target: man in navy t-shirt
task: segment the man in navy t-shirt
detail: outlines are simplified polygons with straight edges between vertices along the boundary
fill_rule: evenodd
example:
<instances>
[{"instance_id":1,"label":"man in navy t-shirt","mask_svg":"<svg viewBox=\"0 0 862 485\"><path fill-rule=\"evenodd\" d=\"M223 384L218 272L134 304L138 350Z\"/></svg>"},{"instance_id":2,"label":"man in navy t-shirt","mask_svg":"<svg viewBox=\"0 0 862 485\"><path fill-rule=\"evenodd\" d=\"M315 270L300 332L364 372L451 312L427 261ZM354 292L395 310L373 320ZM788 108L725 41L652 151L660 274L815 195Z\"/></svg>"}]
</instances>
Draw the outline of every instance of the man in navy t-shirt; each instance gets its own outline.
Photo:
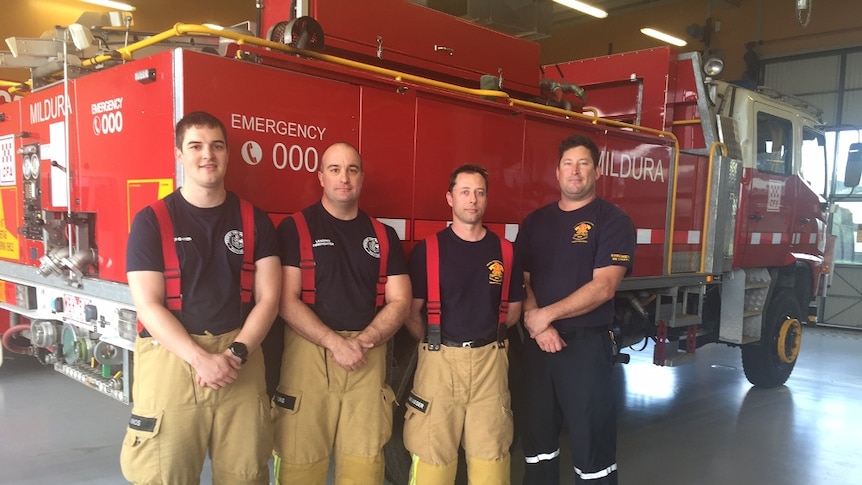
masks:
<instances>
[{"instance_id":1,"label":"man in navy t-shirt","mask_svg":"<svg viewBox=\"0 0 862 485\"><path fill-rule=\"evenodd\" d=\"M559 435L562 421L566 422L572 442L572 459L578 483L617 484L616 416L611 378L613 356L610 329L614 315L613 300L618 285L632 267L635 239L632 221L620 209L596 196L598 149L590 137L575 135L561 142L556 172L561 194L560 200L530 213L521 224L515 249L523 265L527 298L524 304L524 324L531 338L524 345L523 382L523 412L520 417L526 463L524 485L559 484Z\"/></svg>"}]
</instances>

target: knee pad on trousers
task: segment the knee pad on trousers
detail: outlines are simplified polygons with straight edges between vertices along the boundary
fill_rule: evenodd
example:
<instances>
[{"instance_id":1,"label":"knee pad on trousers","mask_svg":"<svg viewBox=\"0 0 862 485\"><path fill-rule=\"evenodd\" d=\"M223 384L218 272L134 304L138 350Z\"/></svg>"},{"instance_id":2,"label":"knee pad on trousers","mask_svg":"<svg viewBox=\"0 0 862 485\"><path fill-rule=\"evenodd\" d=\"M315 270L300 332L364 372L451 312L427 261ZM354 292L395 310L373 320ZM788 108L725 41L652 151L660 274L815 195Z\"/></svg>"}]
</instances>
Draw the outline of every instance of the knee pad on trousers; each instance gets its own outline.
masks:
<instances>
[{"instance_id":1,"label":"knee pad on trousers","mask_svg":"<svg viewBox=\"0 0 862 485\"><path fill-rule=\"evenodd\" d=\"M454 484L457 471L457 461L442 465L432 465L422 461L418 456L414 454L412 460L409 485L449 485Z\"/></svg>"},{"instance_id":2,"label":"knee pad on trousers","mask_svg":"<svg viewBox=\"0 0 862 485\"><path fill-rule=\"evenodd\" d=\"M340 453L336 452L335 473L334 485L378 485L384 482L384 459L382 453L372 457L365 457Z\"/></svg>"},{"instance_id":3,"label":"knee pad on trousers","mask_svg":"<svg viewBox=\"0 0 862 485\"><path fill-rule=\"evenodd\" d=\"M325 485L329 467L329 458L308 464L290 464L282 460L279 456L275 455L274 462L276 485Z\"/></svg>"},{"instance_id":4,"label":"knee pad on trousers","mask_svg":"<svg viewBox=\"0 0 862 485\"><path fill-rule=\"evenodd\" d=\"M497 460L486 460L475 458L467 457L468 482L472 485L510 485L511 479L511 458L509 454Z\"/></svg>"}]
</instances>

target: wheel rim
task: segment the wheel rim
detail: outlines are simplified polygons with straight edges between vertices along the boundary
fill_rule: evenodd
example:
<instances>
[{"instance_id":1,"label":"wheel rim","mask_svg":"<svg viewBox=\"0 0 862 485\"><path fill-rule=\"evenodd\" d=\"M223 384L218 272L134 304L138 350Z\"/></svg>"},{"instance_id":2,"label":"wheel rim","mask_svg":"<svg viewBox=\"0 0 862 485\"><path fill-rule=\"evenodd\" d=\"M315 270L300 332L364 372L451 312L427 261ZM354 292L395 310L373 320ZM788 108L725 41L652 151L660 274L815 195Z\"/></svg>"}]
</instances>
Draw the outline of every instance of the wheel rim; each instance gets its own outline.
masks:
<instances>
[{"instance_id":1,"label":"wheel rim","mask_svg":"<svg viewBox=\"0 0 862 485\"><path fill-rule=\"evenodd\" d=\"M798 319L789 317L781 324L777 341L777 355L782 362L788 364L794 363L798 355L801 345L802 332L801 331L801 325Z\"/></svg>"}]
</instances>

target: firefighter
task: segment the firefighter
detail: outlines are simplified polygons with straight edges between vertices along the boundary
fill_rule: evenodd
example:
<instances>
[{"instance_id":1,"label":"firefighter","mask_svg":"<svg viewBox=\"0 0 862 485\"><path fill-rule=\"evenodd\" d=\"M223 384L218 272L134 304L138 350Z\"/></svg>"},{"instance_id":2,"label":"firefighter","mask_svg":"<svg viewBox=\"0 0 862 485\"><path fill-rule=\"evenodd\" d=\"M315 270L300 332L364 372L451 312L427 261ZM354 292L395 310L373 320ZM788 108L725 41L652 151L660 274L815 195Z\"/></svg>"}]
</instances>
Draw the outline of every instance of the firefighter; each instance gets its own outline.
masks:
<instances>
[{"instance_id":1,"label":"firefighter","mask_svg":"<svg viewBox=\"0 0 862 485\"><path fill-rule=\"evenodd\" d=\"M483 217L487 204L487 172L478 165L462 165L451 173L446 199L452 210L452 224L417 245L411 255L410 268L414 299L407 328L414 337L421 340L413 388L407 399L403 442L412 455L411 482L422 485L455 484L459 445L463 443L467 462L468 480L471 485L506 485L510 483L510 447L513 437L513 426L508 385L508 358L504 340L507 327L518 321L524 295L522 271L514 261L512 245L483 226ZM422 314L427 305L427 326Z\"/></svg>"},{"instance_id":2,"label":"firefighter","mask_svg":"<svg viewBox=\"0 0 862 485\"><path fill-rule=\"evenodd\" d=\"M560 200L538 209L527 216L521 225L516 243L516 253L522 258L527 296L524 305L524 322L531 338L524 344L522 373L518 419L526 461L524 485L557 485L560 480L559 461L561 420L566 423L570 436L576 483L617 484L616 439L616 414L612 384L613 342L609 330L614 316L613 297L620 282L631 269L635 238L632 222L620 209L596 196L598 149L590 137L575 135L561 142L556 173L560 188Z\"/></svg>"},{"instance_id":3,"label":"firefighter","mask_svg":"<svg viewBox=\"0 0 862 485\"><path fill-rule=\"evenodd\" d=\"M409 311L411 286L400 242L394 230L371 218L357 207L364 178L362 160L357 150L347 143L336 143L324 151L318 176L322 189L321 201L280 222L278 233L282 245L283 287L280 313L287 325L280 382L274 397L276 472L281 484L324 485L333 448L335 460L335 484L380 485L383 481L384 463L382 448L391 435L394 394L385 381L386 342L402 325Z\"/></svg>"},{"instance_id":4,"label":"firefighter","mask_svg":"<svg viewBox=\"0 0 862 485\"><path fill-rule=\"evenodd\" d=\"M224 179L229 160L225 126L211 114L193 111L176 124L176 159L183 167L184 186L136 214L128 241L127 256L128 283L141 325L136 339L133 393L134 406L121 453L121 467L126 480L143 484L163 483L182 484L198 483L207 451L211 459L214 484L267 484L269 480L268 458L271 453L272 437L270 411L265 387L263 358L259 346L277 314L280 283L277 237L272 222L264 212L225 190Z\"/></svg>"}]
</instances>

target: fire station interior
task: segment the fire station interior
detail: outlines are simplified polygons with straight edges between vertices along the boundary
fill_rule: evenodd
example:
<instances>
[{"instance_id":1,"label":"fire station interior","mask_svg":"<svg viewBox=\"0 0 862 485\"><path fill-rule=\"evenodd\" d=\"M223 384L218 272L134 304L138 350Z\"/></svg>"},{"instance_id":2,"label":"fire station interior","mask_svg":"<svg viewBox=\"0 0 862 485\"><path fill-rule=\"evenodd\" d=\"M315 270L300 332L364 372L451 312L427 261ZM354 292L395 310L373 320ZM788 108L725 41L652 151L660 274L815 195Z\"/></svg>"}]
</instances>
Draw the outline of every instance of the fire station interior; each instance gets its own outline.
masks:
<instances>
[{"instance_id":1,"label":"fire station interior","mask_svg":"<svg viewBox=\"0 0 862 485\"><path fill-rule=\"evenodd\" d=\"M823 263L822 288L798 318L802 345L788 379L776 386L755 386L746 378L740 349L746 341L719 341L698 347L695 359L655 363L657 339L648 336L622 349L631 361L615 365L613 379L618 409L618 476L621 484L671 485L766 484L787 485L862 484L862 422L858 416L862 394L862 195L859 180L862 169L862 8L858 0L588 0L581 2L600 10L598 17L567 6L565 0L409 0L415 4L538 44L542 66L674 45L674 53L697 52L703 66L715 69L698 75L751 89L808 114L792 119L765 109L749 119L755 136L739 151L766 180L799 177L816 196L817 211L823 210L832 257ZM0 484L126 484L120 470L119 455L131 405L108 397L33 357L29 331L10 335L20 320L10 315L8 300L0 299L0 333L4 333L0 365ZM178 22L242 29L258 36L262 8L275 0L129 0L135 32L163 32ZM97 0L15 0L0 7L0 34L15 53L15 39L38 38L51 28L74 24L83 12L112 13L124 5L99 5ZM26 66L0 43L0 107L38 93L37 68ZM561 436L562 484L576 484L569 455L568 432ZM516 436L512 449L512 483L521 483L525 459ZM0 261L9 259L3 248L17 230L7 221L0 229ZM387 473L387 485L407 485L403 472ZM395 16L378 15L370 22L382 25L400 22ZM641 32L648 27L676 37L660 40ZM393 5L407 0L366 0L371 3ZM211 483L209 464L204 467L201 483ZM288 1L290 16L305 1ZM819 119L815 126L798 120L809 115ZM801 151L794 149L793 137L804 137ZM468 484L463 466L455 483ZM7 266L0 265L0 280L18 281L2 273ZM586 107L590 101L590 88L586 87ZM812 158L807 149L824 155Z\"/></svg>"}]
</instances>

